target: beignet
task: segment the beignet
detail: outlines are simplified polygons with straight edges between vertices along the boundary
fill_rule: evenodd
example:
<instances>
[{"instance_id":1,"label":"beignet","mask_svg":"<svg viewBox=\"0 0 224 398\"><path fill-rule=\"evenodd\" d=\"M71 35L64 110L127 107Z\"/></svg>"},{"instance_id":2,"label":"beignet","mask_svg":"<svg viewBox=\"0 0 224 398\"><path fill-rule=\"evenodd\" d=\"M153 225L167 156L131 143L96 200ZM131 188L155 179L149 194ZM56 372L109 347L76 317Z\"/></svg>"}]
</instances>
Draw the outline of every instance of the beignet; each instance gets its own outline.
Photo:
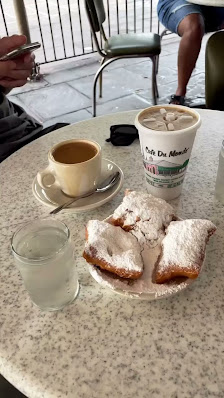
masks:
<instances>
[{"instance_id":1,"label":"beignet","mask_svg":"<svg viewBox=\"0 0 224 398\"><path fill-rule=\"evenodd\" d=\"M125 195L121 204L113 213L111 222L114 225L118 225L127 231L131 231L133 235L135 235L140 243L148 242L157 240L164 231L165 229L174 218L174 210L172 206L162 199L154 197L153 195L146 193L126 190Z\"/></svg>"},{"instance_id":2,"label":"beignet","mask_svg":"<svg viewBox=\"0 0 224 398\"><path fill-rule=\"evenodd\" d=\"M143 272L143 263L141 255L141 249L137 240L134 236L118 227L117 227L106 222L95 220L90 220L87 225L86 230L86 241L83 256L86 260L88 262L99 267L103 270L106 270L124 278L135 279L139 278Z\"/></svg>"},{"instance_id":3,"label":"beignet","mask_svg":"<svg viewBox=\"0 0 224 398\"><path fill-rule=\"evenodd\" d=\"M211 221L198 219L187 219L189 220L171 222L166 231L166 235L162 242L162 250L155 267L155 283L164 283L176 277L187 277L193 279L199 275L205 254L206 245L211 235L215 232L216 228L214 224Z\"/></svg>"}]
</instances>

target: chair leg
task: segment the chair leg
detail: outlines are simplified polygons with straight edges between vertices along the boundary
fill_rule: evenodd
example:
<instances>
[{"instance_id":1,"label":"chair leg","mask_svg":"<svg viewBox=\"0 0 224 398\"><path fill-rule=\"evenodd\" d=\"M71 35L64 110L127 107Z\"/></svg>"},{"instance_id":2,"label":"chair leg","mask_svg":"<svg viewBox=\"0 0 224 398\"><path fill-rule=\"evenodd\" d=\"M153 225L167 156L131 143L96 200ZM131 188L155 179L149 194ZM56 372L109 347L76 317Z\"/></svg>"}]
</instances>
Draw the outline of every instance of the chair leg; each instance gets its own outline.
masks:
<instances>
[{"instance_id":1,"label":"chair leg","mask_svg":"<svg viewBox=\"0 0 224 398\"><path fill-rule=\"evenodd\" d=\"M103 72L101 72L99 78L99 98L102 98L102 86ZM105 58L102 58L101 63L101 67L105 61Z\"/></svg>"},{"instance_id":2,"label":"chair leg","mask_svg":"<svg viewBox=\"0 0 224 398\"><path fill-rule=\"evenodd\" d=\"M156 58L156 74L158 74L159 66L159 54Z\"/></svg>"},{"instance_id":3,"label":"chair leg","mask_svg":"<svg viewBox=\"0 0 224 398\"><path fill-rule=\"evenodd\" d=\"M163 36L167 35L167 32L169 32L169 29L164 29L160 36L161 41L163 38Z\"/></svg>"},{"instance_id":4,"label":"chair leg","mask_svg":"<svg viewBox=\"0 0 224 398\"><path fill-rule=\"evenodd\" d=\"M157 78L159 63L159 56L157 56L155 57L155 61L156 67L155 65L156 70L155 79L155 85L156 97L159 98L159 95L157 82Z\"/></svg>"},{"instance_id":5,"label":"chair leg","mask_svg":"<svg viewBox=\"0 0 224 398\"><path fill-rule=\"evenodd\" d=\"M155 86L156 94L156 98L159 98L159 94L157 82L156 77L155 79Z\"/></svg>"},{"instance_id":6,"label":"chair leg","mask_svg":"<svg viewBox=\"0 0 224 398\"><path fill-rule=\"evenodd\" d=\"M97 116L96 115L96 91L97 83L98 79L102 73L103 69L112 62L113 62L124 57L115 57L107 60L105 60L105 59L101 61L101 65L95 76L93 84L93 100L92 104L93 108L93 117ZM152 64L152 92L153 102L155 106L157 103L158 90L157 86L156 77L156 56L155 56L151 58Z\"/></svg>"},{"instance_id":7,"label":"chair leg","mask_svg":"<svg viewBox=\"0 0 224 398\"><path fill-rule=\"evenodd\" d=\"M93 84L93 99L92 99L93 115L91 116L95 117L96 115L96 91L97 83L98 79L102 73L103 69L109 64L112 62L116 61L116 60L121 58L118 57L110 59L105 62L105 60L104 58L104 62L103 62L95 75L95 76Z\"/></svg>"},{"instance_id":8,"label":"chair leg","mask_svg":"<svg viewBox=\"0 0 224 398\"><path fill-rule=\"evenodd\" d=\"M156 93L156 97L159 98L159 94L157 80L157 73L155 76L155 85Z\"/></svg>"},{"instance_id":9,"label":"chair leg","mask_svg":"<svg viewBox=\"0 0 224 398\"><path fill-rule=\"evenodd\" d=\"M93 111L93 117L97 116L96 115L96 89L97 81L99 76L98 72L100 71L98 71L96 75L95 76L93 86L93 105L92 103Z\"/></svg>"},{"instance_id":10,"label":"chair leg","mask_svg":"<svg viewBox=\"0 0 224 398\"><path fill-rule=\"evenodd\" d=\"M157 78L159 67L159 54L156 58L156 74L155 78L156 88L156 94L157 98L159 98L159 94L157 82Z\"/></svg>"},{"instance_id":11,"label":"chair leg","mask_svg":"<svg viewBox=\"0 0 224 398\"><path fill-rule=\"evenodd\" d=\"M157 105L157 99L158 91L156 79L156 57L152 57L151 59L152 63L152 90L153 104L156 105Z\"/></svg>"}]
</instances>

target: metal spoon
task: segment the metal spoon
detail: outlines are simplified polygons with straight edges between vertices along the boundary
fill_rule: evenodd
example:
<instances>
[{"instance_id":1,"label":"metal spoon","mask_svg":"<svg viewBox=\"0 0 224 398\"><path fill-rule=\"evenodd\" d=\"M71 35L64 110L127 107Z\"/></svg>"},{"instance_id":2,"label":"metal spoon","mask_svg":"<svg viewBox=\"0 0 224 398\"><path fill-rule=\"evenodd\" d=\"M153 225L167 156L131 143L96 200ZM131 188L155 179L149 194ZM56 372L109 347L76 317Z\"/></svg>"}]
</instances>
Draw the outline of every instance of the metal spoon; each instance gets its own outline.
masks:
<instances>
[{"instance_id":1,"label":"metal spoon","mask_svg":"<svg viewBox=\"0 0 224 398\"><path fill-rule=\"evenodd\" d=\"M66 208L73 203L78 200L82 198L85 198L94 194L95 193L100 193L104 192L108 190L116 184L120 178L120 173L118 172L116 172L105 179L95 190L81 196L78 196L71 199L65 203L59 206L50 212L50 214L56 214L61 211L61 210Z\"/></svg>"}]
</instances>

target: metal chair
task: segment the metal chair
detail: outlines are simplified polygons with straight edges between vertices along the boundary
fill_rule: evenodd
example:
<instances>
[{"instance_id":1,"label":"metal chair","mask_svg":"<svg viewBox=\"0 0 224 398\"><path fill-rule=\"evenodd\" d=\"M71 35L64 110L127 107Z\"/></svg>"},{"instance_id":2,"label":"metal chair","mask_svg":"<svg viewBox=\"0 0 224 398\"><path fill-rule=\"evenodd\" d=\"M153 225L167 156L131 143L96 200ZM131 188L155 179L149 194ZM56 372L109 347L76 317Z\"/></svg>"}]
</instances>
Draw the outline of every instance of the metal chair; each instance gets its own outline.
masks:
<instances>
[{"instance_id":1,"label":"metal chair","mask_svg":"<svg viewBox=\"0 0 224 398\"><path fill-rule=\"evenodd\" d=\"M224 73L223 75L224 67L223 47L224 43L224 31L220 31L213 34L209 39L206 46L205 63L205 87L206 107L210 109L219 110L224 111Z\"/></svg>"},{"instance_id":2,"label":"metal chair","mask_svg":"<svg viewBox=\"0 0 224 398\"><path fill-rule=\"evenodd\" d=\"M169 30L165 28L160 35L160 41L162 41L163 37L169 34L170 31ZM158 74L159 66L159 57L158 55L156 62L156 74Z\"/></svg>"},{"instance_id":3,"label":"metal chair","mask_svg":"<svg viewBox=\"0 0 224 398\"><path fill-rule=\"evenodd\" d=\"M94 41L97 51L102 58L101 61L101 66L95 76L93 86L93 117L96 117L96 87L98 79L100 77L99 86L99 96L102 97L102 73L104 68L111 63L122 58L147 57L151 59L152 63L152 89L153 103L157 104L158 92L156 77L156 73L157 61L161 50L160 41L160 37L158 34L150 33L132 33L116 35L107 38L103 27L106 18L103 0L85 0L86 11ZM98 39L97 32L100 34L100 39L104 43L103 50Z\"/></svg>"}]
</instances>

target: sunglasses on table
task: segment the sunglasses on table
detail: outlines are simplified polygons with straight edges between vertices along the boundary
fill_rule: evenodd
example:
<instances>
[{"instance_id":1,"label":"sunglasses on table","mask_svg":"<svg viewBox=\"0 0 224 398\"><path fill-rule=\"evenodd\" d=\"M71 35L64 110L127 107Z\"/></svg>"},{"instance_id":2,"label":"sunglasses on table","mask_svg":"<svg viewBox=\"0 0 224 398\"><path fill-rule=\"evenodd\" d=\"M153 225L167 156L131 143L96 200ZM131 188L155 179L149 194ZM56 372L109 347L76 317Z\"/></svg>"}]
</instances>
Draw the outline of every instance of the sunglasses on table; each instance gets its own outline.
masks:
<instances>
[{"instance_id":1,"label":"sunglasses on table","mask_svg":"<svg viewBox=\"0 0 224 398\"><path fill-rule=\"evenodd\" d=\"M133 143L135 139L140 137L139 136L138 131L134 125L125 124L122 124L118 125L114 125L110 126L110 138L106 139L107 142L111 142L114 146L127 146Z\"/></svg>"}]
</instances>

